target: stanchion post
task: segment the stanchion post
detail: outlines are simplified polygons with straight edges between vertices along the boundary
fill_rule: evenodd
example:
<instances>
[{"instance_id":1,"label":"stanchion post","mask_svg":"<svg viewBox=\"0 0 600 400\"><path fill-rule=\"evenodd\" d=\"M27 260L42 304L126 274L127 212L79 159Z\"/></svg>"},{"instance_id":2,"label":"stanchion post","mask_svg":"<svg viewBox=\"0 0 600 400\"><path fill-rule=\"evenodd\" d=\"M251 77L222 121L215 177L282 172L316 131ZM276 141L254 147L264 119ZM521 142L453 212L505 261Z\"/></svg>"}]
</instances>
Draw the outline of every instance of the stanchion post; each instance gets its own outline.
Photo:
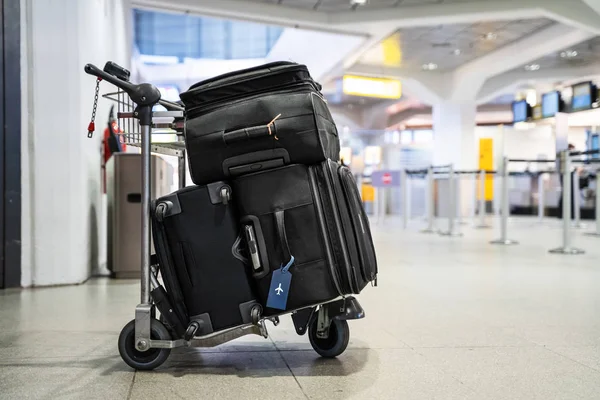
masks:
<instances>
[{"instance_id":1,"label":"stanchion post","mask_svg":"<svg viewBox=\"0 0 600 400\"><path fill-rule=\"evenodd\" d=\"M440 232L441 235L446 236L462 236L461 233L456 231L456 226L455 222L457 205L456 207L456 185L454 167L452 163L449 168L448 187L448 231L444 232Z\"/></svg>"},{"instance_id":2,"label":"stanchion post","mask_svg":"<svg viewBox=\"0 0 600 400\"><path fill-rule=\"evenodd\" d=\"M571 192L571 166L569 150L565 150L560 153L560 157L563 177L562 201L563 205L562 215L563 221L563 243L562 247L550 250L550 253L555 254L564 254L571 255L582 254L585 252L580 249L572 247L571 240Z\"/></svg>"},{"instance_id":3,"label":"stanchion post","mask_svg":"<svg viewBox=\"0 0 600 400\"><path fill-rule=\"evenodd\" d=\"M600 168L597 172L596 178L596 182L595 205L595 220L596 230L597 231L593 232L586 233L587 236L591 236L600 237L600 186L599 182L600 176Z\"/></svg>"},{"instance_id":4,"label":"stanchion post","mask_svg":"<svg viewBox=\"0 0 600 400\"><path fill-rule=\"evenodd\" d=\"M509 245L514 245L519 243L509 239L507 234L508 230L508 218L510 213L509 200L509 161L508 157L504 157L502 165L502 174L501 197L501 202L500 206L502 210L501 215L501 235L500 239L495 240L491 242L492 244Z\"/></svg>"},{"instance_id":5,"label":"stanchion post","mask_svg":"<svg viewBox=\"0 0 600 400\"><path fill-rule=\"evenodd\" d=\"M574 228L582 228L581 219L581 201L580 184L578 174L574 173L572 176L573 182L572 180L573 190L573 200Z\"/></svg>"},{"instance_id":6,"label":"stanchion post","mask_svg":"<svg viewBox=\"0 0 600 400\"><path fill-rule=\"evenodd\" d=\"M408 175L406 170L402 170L401 175L401 179L402 201L402 207L403 213L402 211L403 228L407 230L408 222L408 195L407 197L408 192L407 188L408 184Z\"/></svg>"},{"instance_id":7,"label":"stanchion post","mask_svg":"<svg viewBox=\"0 0 600 400\"><path fill-rule=\"evenodd\" d=\"M545 198L544 177L544 173L540 173L538 176L538 218L541 223L544 219L545 213Z\"/></svg>"},{"instance_id":8,"label":"stanchion post","mask_svg":"<svg viewBox=\"0 0 600 400\"><path fill-rule=\"evenodd\" d=\"M486 200L485 196L486 192L485 190L486 178L486 170L480 170L479 177L479 186L480 184L479 191L479 224L475 227L478 229L487 229L492 227L486 223Z\"/></svg>"},{"instance_id":9,"label":"stanchion post","mask_svg":"<svg viewBox=\"0 0 600 400\"><path fill-rule=\"evenodd\" d=\"M406 176L406 208L407 220L409 223L412 219L412 179L413 179L408 173Z\"/></svg>"},{"instance_id":10,"label":"stanchion post","mask_svg":"<svg viewBox=\"0 0 600 400\"><path fill-rule=\"evenodd\" d=\"M434 233L435 231L434 224L435 226L435 205L434 182L434 173L433 166L429 166L427 173L427 216L427 228L422 231L424 233Z\"/></svg>"}]
</instances>

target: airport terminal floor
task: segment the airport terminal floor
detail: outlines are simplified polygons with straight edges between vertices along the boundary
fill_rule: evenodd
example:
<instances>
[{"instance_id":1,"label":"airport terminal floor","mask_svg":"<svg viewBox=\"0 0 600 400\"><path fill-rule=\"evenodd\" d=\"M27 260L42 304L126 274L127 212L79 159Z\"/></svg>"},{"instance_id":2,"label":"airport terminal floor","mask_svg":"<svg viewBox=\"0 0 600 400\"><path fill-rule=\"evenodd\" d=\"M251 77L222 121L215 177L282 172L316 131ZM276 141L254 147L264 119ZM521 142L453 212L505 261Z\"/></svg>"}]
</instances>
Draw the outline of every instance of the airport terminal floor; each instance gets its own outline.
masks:
<instances>
[{"instance_id":1,"label":"airport terminal floor","mask_svg":"<svg viewBox=\"0 0 600 400\"><path fill-rule=\"evenodd\" d=\"M555 218L540 222L532 218L513 218L510 222L510 237L521 242L515 246L494 246L487 243L498 235L497 229L478 230L462 225L463 237L450 238L420 233L416 227L404 231L399 220L390 217L380 224L372 223L380 270L378 288L369 287L359 296L367 318L350 322L351 338L348 350L337 359L322 359L311 349L306 336L297 336L288 316L275 328L268 322L270 339L245 337L213 349L186 349L174 351L168 361L154 372L134 372L120 359L116 344L119 331L133 316L133 307L139 300L139 283L128 280L92 279L79 286L0 291L0 398L65 399L425 399L598 399L600 388L600 280L598 239L576 233L577 244L586 249L586 254L573 257L549 254L547 250L560 244L560 223Z\"/></svg>"}]
</instances>

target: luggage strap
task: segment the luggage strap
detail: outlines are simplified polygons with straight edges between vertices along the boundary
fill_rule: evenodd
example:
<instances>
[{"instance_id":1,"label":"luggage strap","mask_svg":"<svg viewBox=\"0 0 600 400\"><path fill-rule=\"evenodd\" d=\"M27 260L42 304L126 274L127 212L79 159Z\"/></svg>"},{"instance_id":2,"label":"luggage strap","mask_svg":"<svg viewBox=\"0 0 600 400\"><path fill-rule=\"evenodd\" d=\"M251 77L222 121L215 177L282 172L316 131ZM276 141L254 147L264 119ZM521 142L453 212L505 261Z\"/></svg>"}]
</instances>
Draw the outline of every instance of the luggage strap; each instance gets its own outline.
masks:
<instances>
[{"instance_id":1,"label":"luggage strap","mask_svg":"<svg viewBox=\"0 0 600 400\"><path fill-rule=\"evenodd\" d=\"M275 216L278 236L282 251L282 259L285 263L292 258L286 233L285 228L285 222L284 211L280 210L275 212Z\"/></svg>"},{"instance_id":2,"label":"luggage strap","mask_svg":"<svg viewBox=\"0 0 600 400\"><path fill-rule=\"evenodd\" d=\"M269 136L272 136L275 140L279 140L277 136L277 129L275 122L282 114L277 114L268 124L238 129L233 131L223 132L222 138L226 145L227 145L242 141Z\"/></svg>"}]
</instances>

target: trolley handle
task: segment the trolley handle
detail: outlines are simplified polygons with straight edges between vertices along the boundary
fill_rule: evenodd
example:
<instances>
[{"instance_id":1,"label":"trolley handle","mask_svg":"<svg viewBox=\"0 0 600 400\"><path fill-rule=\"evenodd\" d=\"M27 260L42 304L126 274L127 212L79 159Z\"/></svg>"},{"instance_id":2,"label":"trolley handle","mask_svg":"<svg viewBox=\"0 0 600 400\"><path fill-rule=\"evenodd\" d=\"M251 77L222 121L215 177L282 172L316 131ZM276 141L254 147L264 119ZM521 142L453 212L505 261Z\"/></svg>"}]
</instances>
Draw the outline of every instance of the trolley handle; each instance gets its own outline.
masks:
<instances>
[{"instance_id":1,"label":"trolley handle","mask_svg":"<svg viewBox=\"0 0 600 400\"><path fill-rule=\"evenodd\" d=\"M161 93L156 87L148 83L144 83L136 85L118 78L100 69L92 64L87 64L84 69L86 73L97 77L107 81L126 92L129 96L131 100L139 106L152 106L160 102L161 98Z\"/></svg>"}]
</instances>

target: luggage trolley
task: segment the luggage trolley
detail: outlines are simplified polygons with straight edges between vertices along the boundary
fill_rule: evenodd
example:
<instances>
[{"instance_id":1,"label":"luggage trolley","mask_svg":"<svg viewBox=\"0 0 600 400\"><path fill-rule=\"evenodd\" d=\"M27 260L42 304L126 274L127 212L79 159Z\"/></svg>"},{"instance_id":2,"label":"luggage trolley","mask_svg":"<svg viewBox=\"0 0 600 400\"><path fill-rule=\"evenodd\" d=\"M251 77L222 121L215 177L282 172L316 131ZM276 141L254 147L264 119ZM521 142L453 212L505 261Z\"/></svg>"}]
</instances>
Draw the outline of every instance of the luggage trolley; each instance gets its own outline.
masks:
<instances>
[{"instance_id":1,"label":"luggage trolley","mask_svg":"<svg viewBox=\"0 0 600 400\"><path fill-rule=\"evenodd\" d=\"M347 320L364 318L364 312L358 301L352 296L294 311L286 311L276 315L263 316L259 306L253 313L253 322L202 336L195 336L200 327L197 321L190 322L188 326L181 326L174 316L168 295L158 279L160 271L151 252L151 231L150 218L151 152L178 157L179 165L179 186L184 188L186 175L184 129L184 109L181 105L161 99L161 93L156 87L148 83L136 84L129 82L129 71L111 62L107 62L103 70L89 63L84 67L85 72L97 78L96 97L97 102L100 81L104 80L118 87L117 91L102 96L118 103L118 116L121 127L125 128L124 138L128 145L140 147L142 160L142 185L141 300L135 309L135 318L122 329L118 342L119 353L126 364L137 370L151 370L166 362L172 348L185 347L214 347L250 334L269 338L265 322L270 320L276 327L279 323L279 316L290 313L297 334L302 335L308 332L309 340L314 350L323 357L336 357L344 352L349 342L349 329ZM154 129L166 129L171 133L176 133L178 140L166 143L152 143L151 135ZM152 111L155 105L162 105L168 111ZM88 137L93 135L94 111ZM156 308L161 317L156 319ZM163 123L166 118L172 122Z\"/></svg>"}]
</instances>

